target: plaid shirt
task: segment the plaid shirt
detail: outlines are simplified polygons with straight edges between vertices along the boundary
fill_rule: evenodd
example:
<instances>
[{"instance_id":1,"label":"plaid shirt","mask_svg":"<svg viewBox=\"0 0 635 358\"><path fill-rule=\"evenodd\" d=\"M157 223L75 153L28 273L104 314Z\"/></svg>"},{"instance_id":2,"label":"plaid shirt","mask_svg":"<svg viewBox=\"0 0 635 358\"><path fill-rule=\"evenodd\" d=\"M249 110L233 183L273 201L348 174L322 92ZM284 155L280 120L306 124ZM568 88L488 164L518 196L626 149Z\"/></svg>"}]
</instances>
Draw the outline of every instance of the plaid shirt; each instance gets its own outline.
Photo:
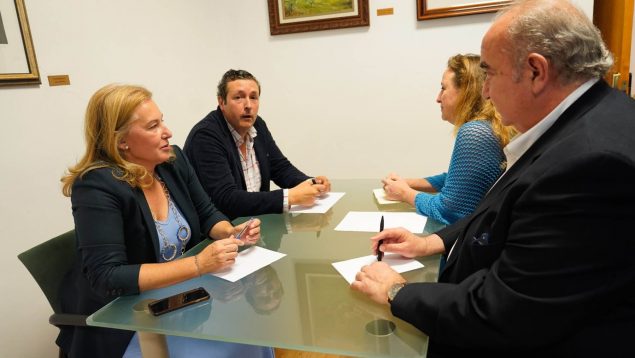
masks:
<instances>
[{"instance_id":1,"label":"plaid shirt","mask_svg":"<svg viewBox=\"0 0 635 358\"><path fill-rule=\"evenodd\" d=\"M246 144L246 154L244 157L240 148L244 141L238 132L227 122L227 125L235 142L240 158L246 186L248 192L259 192L261 185L261 176L259 166L253 146L254 146L254 139L257 135L257 131L253 126L249 129Z\"/></svg>"}]
</instances>

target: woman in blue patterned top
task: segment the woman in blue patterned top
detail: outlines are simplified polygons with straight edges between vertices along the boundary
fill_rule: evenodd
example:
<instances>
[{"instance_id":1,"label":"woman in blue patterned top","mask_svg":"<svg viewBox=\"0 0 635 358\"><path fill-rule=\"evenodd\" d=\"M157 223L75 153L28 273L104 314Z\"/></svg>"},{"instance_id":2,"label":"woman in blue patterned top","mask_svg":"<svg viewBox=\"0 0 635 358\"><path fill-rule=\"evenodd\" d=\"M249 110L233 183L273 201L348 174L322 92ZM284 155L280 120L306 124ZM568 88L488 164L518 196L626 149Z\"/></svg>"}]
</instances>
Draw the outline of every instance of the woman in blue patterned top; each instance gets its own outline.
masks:
<instances>
[{"instance_id":1,"label":"woman in blue patterned top","mask_svg":"<svg viewBox=\"0 0 635 358\"><path fill-rule=\"evenodd\" d=\"M481 94L485 74L480 67L480 56L471 54L463 55L452 56L448 61L448 67L443 74L440 92L436 100L441 106L442 119L454 125L456 137L448 172L424 178L405 179L392 173L382 180L388 199L406 202L416 207L417 212L445 224L450 224L471 213L489 189L503 172L505 168L505 158L502 148L507 144L514 133L512 128L503 126L499 115L489 100L484 99Z\"/></svg>"}]
</instances>

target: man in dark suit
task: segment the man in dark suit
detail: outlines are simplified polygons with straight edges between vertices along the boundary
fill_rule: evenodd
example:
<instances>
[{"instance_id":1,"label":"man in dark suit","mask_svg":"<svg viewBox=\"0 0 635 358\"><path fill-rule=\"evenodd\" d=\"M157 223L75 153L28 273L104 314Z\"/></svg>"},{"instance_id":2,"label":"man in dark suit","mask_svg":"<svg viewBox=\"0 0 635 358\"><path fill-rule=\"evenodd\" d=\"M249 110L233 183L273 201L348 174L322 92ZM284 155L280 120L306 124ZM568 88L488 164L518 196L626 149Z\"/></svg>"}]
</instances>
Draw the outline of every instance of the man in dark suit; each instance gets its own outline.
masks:
<instances>
[{"instance_id":1,"label":"man in dark suit","mask_svg":"<svg viewBox=\"0 0 635 358\"><path fill-rule=\"evenodd\" d=\"M624 94L609 88L601 78L613 62L598 31L584 14L567 0L529 0L515 2L496 18L481 44L482 66L487 77L482 94L491 99L501 114L506 125L512 125L521 133L506 147L507 169L483 200L472 215L432 235L420 238L402 229L387 230L372 238L373 248L381 240L380 250L412 257L443 253L448 263L440 274L439 283L409 283L382 262L363 267L352 286L377 302L390 305L393 315L410 322L430 337L428 356L499 356L564 357L635 356L635 273L635 101Z\"/></svg>"},{"instance_id":2,"label":"man in dark suit","mask_svg":"<svg viewBox=\"0 0 635 358\"><path fill-rule=\"evenodd\" d=\"M330 182L325 176L309 177L295 167L283 154L276 144L263 119L258 115L260 92L260 85L256 78L245 70L229 70L223 76L218 86L218 107L193 127L186 140L184 150L195 170L200 181L216 206L231 219L244 216L286 212L291 205L312 205L318 196L330 190ZM283 189L270 191L270 180Z\"/></svg>"}]
</instances>

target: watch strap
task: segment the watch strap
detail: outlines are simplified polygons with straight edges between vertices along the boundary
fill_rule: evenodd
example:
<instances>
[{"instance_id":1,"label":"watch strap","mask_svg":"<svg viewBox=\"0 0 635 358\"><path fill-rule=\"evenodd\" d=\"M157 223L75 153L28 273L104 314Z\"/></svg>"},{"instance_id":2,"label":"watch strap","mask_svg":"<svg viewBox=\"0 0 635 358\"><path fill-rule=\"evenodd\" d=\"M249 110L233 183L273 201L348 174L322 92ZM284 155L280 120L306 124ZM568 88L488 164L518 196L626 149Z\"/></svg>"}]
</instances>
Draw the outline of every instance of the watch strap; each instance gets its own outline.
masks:
<instances>
[{"instance_id":1,"label":"watch strap","mask_svg":"<svg viewBox=\"0 0 635 358\"><path fill-rule=\"evenodd\" d=\"M402 283L397 283L392 285L389 289L387 294L388 298L388 303L391 304L394 299L399 291L408 283L405 282L400 282Z\"/></svg>"}]
</instances>

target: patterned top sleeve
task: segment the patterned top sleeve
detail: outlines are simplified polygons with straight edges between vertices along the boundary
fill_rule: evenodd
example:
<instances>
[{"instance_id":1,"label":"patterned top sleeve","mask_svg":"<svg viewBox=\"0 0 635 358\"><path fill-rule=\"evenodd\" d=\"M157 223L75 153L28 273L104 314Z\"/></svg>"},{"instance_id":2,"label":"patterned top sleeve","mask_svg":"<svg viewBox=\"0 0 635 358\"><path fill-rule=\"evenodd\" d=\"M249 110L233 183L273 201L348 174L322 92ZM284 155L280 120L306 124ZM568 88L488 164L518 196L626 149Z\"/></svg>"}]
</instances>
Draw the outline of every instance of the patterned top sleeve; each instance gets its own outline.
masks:
<instances>
[{"instance_id":1,"label":"patterned top sleeve","mask_svg":"<svg viewBox=\"0 0 635 358\"><path fill-rule=\"evenodd\" d=\"M489 122L481 120L473 120L463 125L458 131L447 175L443 174L427 178L433 187L440 189L438 194L420 193L415 197L415 206L418 213L432 218L444 224L450 224L474 211L479 202L503 172L501 165L505 158L502 150Z\"/></svg>"},{"instance_id":2,"label":"patterned top sleeve","mask_svg":"<svg viewBox=\"0 0 635 358\"><path fill-rule=\"evenodd\" d=\"M445 181L447 177L447 173L444 173L440 174L424 178L425 179L426 179L437 192L441 191L444 185L445 185Z\"/></svg>"}]
</instances>

